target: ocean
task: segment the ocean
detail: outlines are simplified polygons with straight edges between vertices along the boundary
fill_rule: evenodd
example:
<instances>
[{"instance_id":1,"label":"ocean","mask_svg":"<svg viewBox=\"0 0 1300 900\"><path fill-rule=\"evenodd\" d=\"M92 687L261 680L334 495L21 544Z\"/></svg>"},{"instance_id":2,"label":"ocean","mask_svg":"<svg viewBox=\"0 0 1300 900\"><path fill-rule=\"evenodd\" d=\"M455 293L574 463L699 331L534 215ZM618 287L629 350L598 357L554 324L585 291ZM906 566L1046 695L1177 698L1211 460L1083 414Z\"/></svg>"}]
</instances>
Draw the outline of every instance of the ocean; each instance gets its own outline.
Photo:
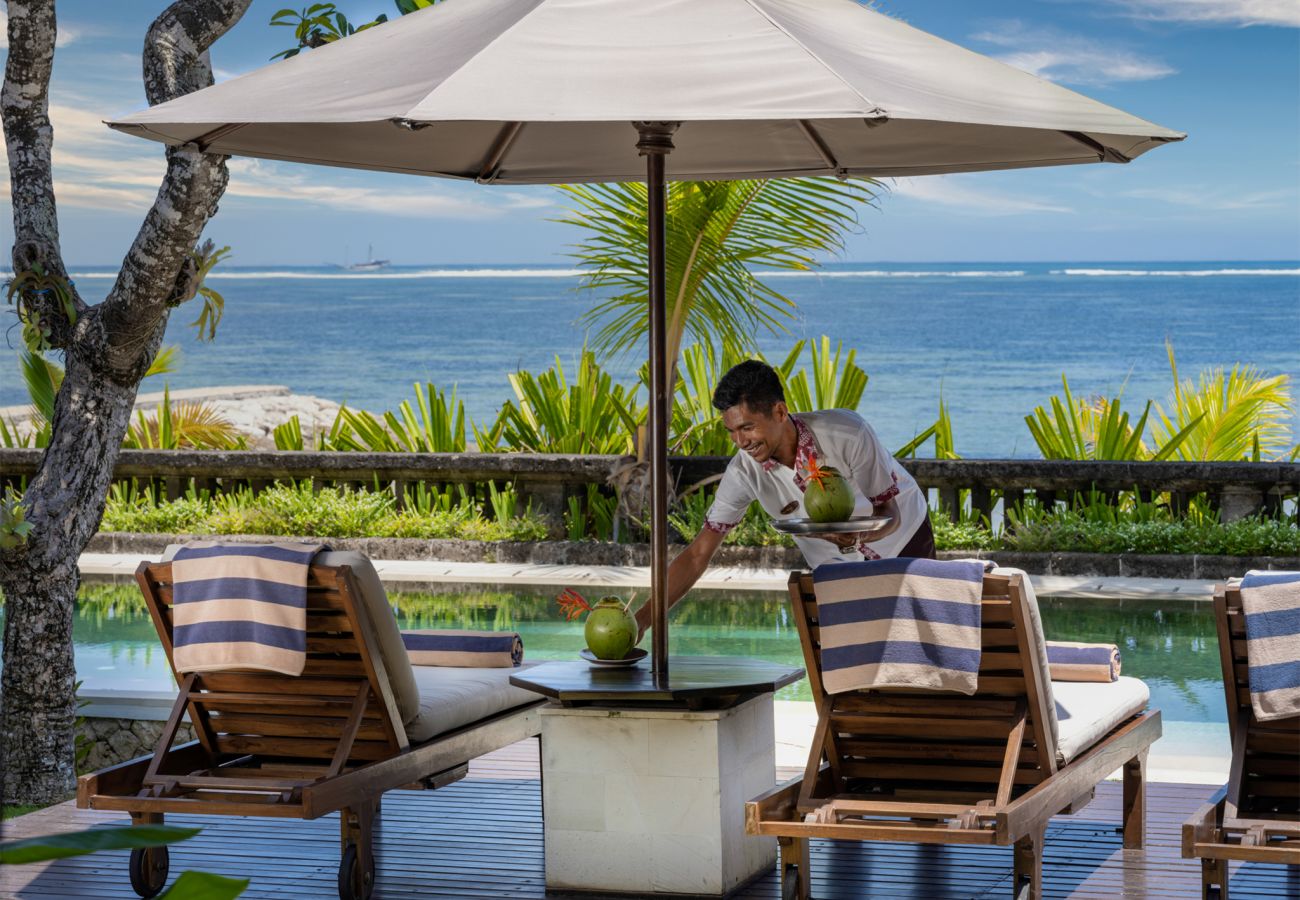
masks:
<instances>
[{"instance_id":1,"label":"ocean","mask_svg":"<svg viewBox=\"0 0 1300 900\"><path fill-rule=\"evenodd\" d=\"M1300 262L1080 263L830 264L815 273L776 273L771 283L798 305L787 334L758 336L768 358L782 357L796 339L826 335L852 349L871 379L859 410L894 449L935 421L941 395L951 409L957 450L964 456L989 458L1037 456L1023 417L1060 390L1063 372L1077 397L1124 391L1125 407L1138 415L1147 400L1167 403L1173 386L1164 341L1172 340L1182 378L1194 377L1204 368L1242 363L1291 377L1293 397L1300 389ZM559 267L393 267L369 274L324 267L231 268L214 272L209 284L224 295L227 307L215 343L199 343L187 323L197 316L196 302L174 311L166 340L181 347L179 371L144 382L142 390L240 384L275 384L379 412L412 397L411 383L430 381L447 390L456 387L470 417L486 424L511 393L506 374L518 368L542 371L558 356L570 373L586 337L581 317L597 298L579 288L579 272ZM0 407L27 401L17 364L18 332L10 311L6 330L8 359L0 362ZM74 280L92 303L109 288L114 273L106 268L74 267ZM630 383L644 354L610 362L613 377Z\"/></svg>"}]
</instances>

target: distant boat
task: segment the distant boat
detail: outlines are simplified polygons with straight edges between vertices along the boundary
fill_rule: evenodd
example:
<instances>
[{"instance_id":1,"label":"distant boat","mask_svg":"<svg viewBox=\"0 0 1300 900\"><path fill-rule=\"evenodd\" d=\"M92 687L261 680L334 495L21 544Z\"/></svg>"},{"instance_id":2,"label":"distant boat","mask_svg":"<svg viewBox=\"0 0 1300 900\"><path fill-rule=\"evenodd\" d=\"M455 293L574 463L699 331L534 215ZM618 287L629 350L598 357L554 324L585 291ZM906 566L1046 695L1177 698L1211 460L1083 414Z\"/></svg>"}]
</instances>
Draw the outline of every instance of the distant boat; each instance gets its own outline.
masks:
<instances>
[{"instance_id":1,"label":"distant boat","mask_svg":"<svg viewBox=\"0 0 1300 900\"><path fill-rule=\"evenodd\" d=\"M367 261L351 264L346 267L349 271L375 271L384 268L390 264L390 260L384 259L375 259L372 245L368 245Z\"/></svg>"}]
</instances>

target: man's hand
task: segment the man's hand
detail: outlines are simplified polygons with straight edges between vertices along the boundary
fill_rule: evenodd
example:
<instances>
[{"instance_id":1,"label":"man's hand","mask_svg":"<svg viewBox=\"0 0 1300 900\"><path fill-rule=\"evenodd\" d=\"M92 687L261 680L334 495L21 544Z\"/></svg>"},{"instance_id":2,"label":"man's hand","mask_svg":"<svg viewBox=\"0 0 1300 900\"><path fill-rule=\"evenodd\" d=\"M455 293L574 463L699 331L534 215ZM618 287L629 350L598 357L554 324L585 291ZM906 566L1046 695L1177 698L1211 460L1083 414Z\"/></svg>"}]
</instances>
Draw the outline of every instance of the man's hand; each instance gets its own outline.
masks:
<instances>
[{"instance_id":1,"label":"man's hand","mask_svg":"<svg viewBox=\"0 0 1300 900\"><path fill-rule=\"evenodd\" d=\"M848 532L844 533L822 534L817 536L836 545L841 550L856 550L859 545L868 534L864 532Z\"/></svg>"}]
</instances>

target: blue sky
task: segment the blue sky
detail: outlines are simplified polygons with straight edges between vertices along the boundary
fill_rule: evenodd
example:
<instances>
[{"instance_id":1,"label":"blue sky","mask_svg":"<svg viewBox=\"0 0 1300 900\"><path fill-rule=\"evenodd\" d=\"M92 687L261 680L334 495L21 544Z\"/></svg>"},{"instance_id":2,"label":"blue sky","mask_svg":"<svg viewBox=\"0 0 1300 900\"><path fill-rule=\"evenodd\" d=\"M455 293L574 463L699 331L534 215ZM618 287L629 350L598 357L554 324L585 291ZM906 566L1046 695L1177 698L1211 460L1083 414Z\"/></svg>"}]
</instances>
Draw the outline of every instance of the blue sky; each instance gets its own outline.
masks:
<instances>
[{"instance_id":1,"label":"blue sky","mask_svg":"<svg viewBox=\"0 0 1300 900\"><path fill-rule=\"evenodd\" d=\"M1131 164L961 175L902 181L862 216L862 231L848 239L845 261L1295 260L1300 257L1300 4L1293 0L1011 0L881 0L877 7L927 31L1034 72L1157 123L1190 133L1186 142L1148 154ZM234 248L233 265L316 264L361 259L368 244L396 263L560 263L574 233L554 223L556 195L550 188L487 188L444 181L235 159L231 186L207 235ZM61 0L61 34L52 92L57 190L65 255L73 265L111 265L121 258L155 192L163 168L159 146L108 131L100 122L144 105L139 55L145 30L165 2ZM242 22L212 50L219 78L250 71L290 43L289 31L266 24L285 0L256 0ZM345 0L340 4L357 22L394 8L389 0ZM0 240L11 244L10 215L5 209Z\"/></svg>"}]
</instances>

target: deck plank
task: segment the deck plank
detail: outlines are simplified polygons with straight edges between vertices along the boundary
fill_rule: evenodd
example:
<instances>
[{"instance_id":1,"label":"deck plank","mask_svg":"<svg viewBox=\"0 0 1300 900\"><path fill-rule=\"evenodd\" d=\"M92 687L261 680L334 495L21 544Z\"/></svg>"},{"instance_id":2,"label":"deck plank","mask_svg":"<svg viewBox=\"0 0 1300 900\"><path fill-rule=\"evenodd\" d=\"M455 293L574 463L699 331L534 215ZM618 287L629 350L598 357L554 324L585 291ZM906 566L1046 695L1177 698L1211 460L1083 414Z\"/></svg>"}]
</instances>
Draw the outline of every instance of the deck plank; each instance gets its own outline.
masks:
<instances>
[{"instance_id":1,"label":"deck plank","mask_svg":"<svg viewBox=\"0 0 1300 900\"><path fill-rule=\"evenodd\" d=\"M434 792L390 792L385 799L378 834L379 872L377 898L500 898L504 900L542 900L545 896L537 743L530 739L474 761L467 779ZM1185 900L1199 897L1199 866L1179 856L1180 824L1214 789L1208 786L1153 783L1148 790L1148 841L1146 851L1124 851L1117 831L1122 791L1116 782L1101 785L1095 802L1080 814L1053 819L1048 834L1044 867L1050 900ZM245 898L305 900L335 897L338 828L336 815L313 821L173 816L170 823L202 825L204 833L171 849L173 876L188 867L253 879ZM934 847L813 841L813 891L818 900L861 900L869 883L872 900L969 900L1011 896L1011 850L993 847ZM126 852L104 853L38 865L0 868L0 898L84 898L133 900L126 874ZM1234 900L1300 900L1300 871L1260 864L1232 864L1231 889ZM5 822L5 839L68 831L96 824L125 824L125 815L79 810L70 802ZM739 894L745 900L777 900L775 872Z\"/></svg>"}]
</instances>

